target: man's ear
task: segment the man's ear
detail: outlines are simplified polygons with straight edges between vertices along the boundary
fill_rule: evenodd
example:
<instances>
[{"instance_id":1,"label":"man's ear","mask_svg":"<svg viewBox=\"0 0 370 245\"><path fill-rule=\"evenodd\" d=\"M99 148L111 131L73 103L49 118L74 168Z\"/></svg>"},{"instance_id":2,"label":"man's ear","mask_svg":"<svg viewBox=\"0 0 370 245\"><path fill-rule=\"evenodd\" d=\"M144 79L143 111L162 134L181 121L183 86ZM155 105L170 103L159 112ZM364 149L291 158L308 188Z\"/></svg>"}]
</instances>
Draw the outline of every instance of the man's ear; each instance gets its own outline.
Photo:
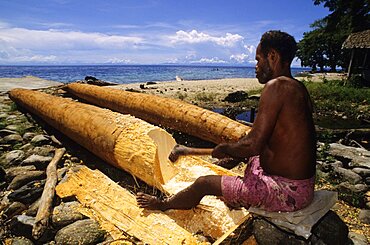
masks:
<instances>
[{"instance_id":1,"label":"man's ear","mask_svg":"<svg viewBox=\"0 0 370 245\"><path fill-rule=\"evenodd\" d=\"M275 62L280 58L279 53L274 49L270 49L269 53L268 54L268 59L270 59L270 61Z\"/></svg>"},{"instance_id":2,"label":"man's ear","mask_svg":"<svg viewBox=\"0 0 370 245\"><path fill-rule=\"evenodd\" d=\"M270 64L279 64L281 60L279 59L281 59L280 55L275 49L271 49L268 54L268 57L267 57L270 62Z\"/></svg>"}]
</instances>

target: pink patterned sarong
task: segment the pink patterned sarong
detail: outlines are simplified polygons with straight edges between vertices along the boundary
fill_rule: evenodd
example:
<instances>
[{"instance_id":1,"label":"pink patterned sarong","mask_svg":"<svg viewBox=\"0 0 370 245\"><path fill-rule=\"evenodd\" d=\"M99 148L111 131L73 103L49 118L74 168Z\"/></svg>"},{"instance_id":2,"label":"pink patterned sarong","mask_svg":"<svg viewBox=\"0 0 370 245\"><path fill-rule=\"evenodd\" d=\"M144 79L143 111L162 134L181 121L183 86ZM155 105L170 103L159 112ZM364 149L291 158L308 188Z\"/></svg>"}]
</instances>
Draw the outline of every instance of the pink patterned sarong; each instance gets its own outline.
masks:
<instances>
[{"instance_id":1,"label":"pink patterned sarong","mask_svg":"<svg viewBox=\"0 0 370 245\"><path fill-rule=\"evenodd\" d=\"M313 198L315 177L303 180L295 180L289 179L279 176L269 175L265 173L260 165L259 156L256 156L251 158L245 172L244 178L232 176L223 176L221 182L222 193L224 201L230 206L234 207L238 207L242 206L248 208L251 206L265 209L267 211L285 211L289 212L301 209L309 205Z\"/></svg>"}]
</instances>

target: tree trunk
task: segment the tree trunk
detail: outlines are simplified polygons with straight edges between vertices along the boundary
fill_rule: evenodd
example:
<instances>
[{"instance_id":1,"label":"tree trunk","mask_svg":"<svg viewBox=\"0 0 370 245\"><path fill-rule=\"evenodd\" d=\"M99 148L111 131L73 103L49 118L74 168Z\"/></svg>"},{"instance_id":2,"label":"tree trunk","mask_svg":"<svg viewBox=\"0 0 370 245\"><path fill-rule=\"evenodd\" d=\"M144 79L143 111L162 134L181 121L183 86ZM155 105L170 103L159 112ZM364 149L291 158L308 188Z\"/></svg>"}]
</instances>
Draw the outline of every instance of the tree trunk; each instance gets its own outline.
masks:
<instances>
[{"instance_id":1,"label":"tree trunk","mask_svg":"<svg viewBox=\"0 0 370 245\"><path fill-rule=\"evenodd\" d=\"M20 89L10 91L10 96L13 101L39 116L51 125L114 166L126 170L147 183L160 189L166 193L173 194L194 182L197 177L204 175L235 175L234 173L193 156L182 156L173 165L168 159L169 154L176 142L167 132L146 122L128 115L124 115L89 105L35 91ZM166 239L177 239L170 230L172 226L179 225L187 230L184 235L187 240L190 234L198 231L217 239L230 230L235 228L244 220L251 217L245 209L231 210L218 198L213 196L205 196L195 210L182 210L163 212L145 210L137 207L134 195L119 186L107 177L102 175L98 170L92 171L85 167L76 173L71 173L67 181L55 188L60 197L74 195L92 212L99 214L119 228L126 232L136 236L137 224L133 220L141 223L145 231L138 232L144 237L153 235L163 237L167 234ZM164 217L160 220L153 216ZM152 223L145 222L149 220L154 219ZM160 223L162 219L169 222Z\"/></svg>"},{"instance_id":2,"label":"tree trunk","mask_svg":"<svg viewBox=\"0 0 370 245\"><path fill-rule=\"evenodd\" d=\"M168 159L169 154L176 143L174 139L165 131L141 120L128 115L124 115L101 108L67 99L46 94L40 92L22 89L15 89L10 92L10 98L21 106L40 117L52 126L72 139L107 162L132 174L141 179L148 184L163 190L162 185L176 174L176 169ZM156 148L160 143L161 147Z\"/></svg>"},{"instance_id":3,"label":"tree trunk","mask_svg":"<svg viewBox=\"0 0 370 245\"><path fill-rule=\"evenodd\" d=\"M146 94L129 92L111 88L74 83L67 86L66 90L76 96L93 104L126 114L130 114L137 117L154 124L167 127L213 142L217 144L223 142L236 141L245 135L251 128L219 114L179 100L167 98Z\"/></svg>"}]
</instances>

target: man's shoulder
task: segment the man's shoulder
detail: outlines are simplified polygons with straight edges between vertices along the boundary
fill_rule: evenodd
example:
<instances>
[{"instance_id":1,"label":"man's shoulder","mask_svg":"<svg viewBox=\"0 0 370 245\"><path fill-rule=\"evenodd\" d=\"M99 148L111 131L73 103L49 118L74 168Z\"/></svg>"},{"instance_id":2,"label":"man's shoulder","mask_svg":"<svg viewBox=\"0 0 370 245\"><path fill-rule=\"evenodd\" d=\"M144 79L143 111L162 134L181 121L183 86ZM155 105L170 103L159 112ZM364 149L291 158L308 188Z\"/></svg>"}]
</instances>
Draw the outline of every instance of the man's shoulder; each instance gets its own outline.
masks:
<instances>
[{"instance_id":1,"label":"man's shoulder","mask_svg":"<svg viewBox=\"0 0 370 245\"><path fill-rule=\"evenodd\" d=\"M276 89L293 90L301 88L301 83L297 80L296 79L284 76L282 76L272 79L265 84L265 88L268 89Z\"/></svg>"}]
</instances>

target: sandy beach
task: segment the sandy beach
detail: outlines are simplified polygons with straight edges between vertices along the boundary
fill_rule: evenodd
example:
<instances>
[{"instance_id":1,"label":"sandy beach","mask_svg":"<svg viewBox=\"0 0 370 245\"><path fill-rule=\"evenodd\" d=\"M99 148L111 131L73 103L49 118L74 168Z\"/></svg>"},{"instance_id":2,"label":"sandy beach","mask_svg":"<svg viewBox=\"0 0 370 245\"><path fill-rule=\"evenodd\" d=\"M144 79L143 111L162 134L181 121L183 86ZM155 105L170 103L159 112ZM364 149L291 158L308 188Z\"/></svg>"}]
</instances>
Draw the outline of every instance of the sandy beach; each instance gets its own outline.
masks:
<instances>
[{"instance_id":1,"label":"sandy beach","mask_svg":"<svg viewBox=\"0 0 370 245\"><path fill-rule=\"evenodd\" d=\"M202 80L192 80L153 82L142 82L138 83L122 84L111 86L112 88L146 93L183 100L190 103L196 103L201 106L212 103L222 104L225 97L230 93L238 91L242 91L247 92L249 96L254 94L258 94L263 87L256 78L226 78L222 79ZM44 79L32 76L25 76L27 77L15 78L0 78L0 92L6 92L15 88L38 89L63 85L63 83ZM319 73L305 77L297 77L298 80L308 80L314 82L321 82L325 79L342 79L344 75L336 73L334 74L326 73Z\"/></svg>"},{"instance_id":2,"label":"sandy beach","mask_svg":"<svg viewBox=\"0 0 370 245\"><path fill-rule=\"evenodd\" d=\"M36 89L45 88L53 86L58 86L64 84L59 82L47 80L38 77L30 76L24 76L26 77L16 78L0 78L0 92L7 92L15 88Z\"/></svg>"},{"instance_id":3,"label":"sandy beach","mask_svg":"<svg viewBox=\"0 0 370 245\"><path fill-rule=\"evenodd\" d=\"M175 81L158 82L154 84L148 83L136 83L111 86L113 88L138 91L168 97L175 98L190 102L202 100L207 101L207 100L220 101L224 99L227 94L237 91L243 91L248 92L259 89L263 87L256 78L226 78L224 79L209 80Z\"/></svg>"},{"instance_id":4,"label":"sandy beach","mask_svg":"<svg viewBox=\"0 0 370 245\"><path fill-rule=\"evenodd\" d=\"M238 91L243 91L247 92L249 96L254 94L258 94L259 90L263 88L263 85L258 82L257 78L223 78L225 79L202 80L192 80L174 81L156 82L155 84L142 82L143 83L135 83L112 86L110 87L125 90L130 90L153 94L161 96L180 99L190 103L198 102L198 104L202 102L207 103L207 101L221 103L224 98L230 93ZM339 80L343 78L344 74L334 73L319 73L305 77L297 77L296 79L303 81L304 80L314 82L323 82L324 79L331 80Z\"/></svg>"}]
</instances>

